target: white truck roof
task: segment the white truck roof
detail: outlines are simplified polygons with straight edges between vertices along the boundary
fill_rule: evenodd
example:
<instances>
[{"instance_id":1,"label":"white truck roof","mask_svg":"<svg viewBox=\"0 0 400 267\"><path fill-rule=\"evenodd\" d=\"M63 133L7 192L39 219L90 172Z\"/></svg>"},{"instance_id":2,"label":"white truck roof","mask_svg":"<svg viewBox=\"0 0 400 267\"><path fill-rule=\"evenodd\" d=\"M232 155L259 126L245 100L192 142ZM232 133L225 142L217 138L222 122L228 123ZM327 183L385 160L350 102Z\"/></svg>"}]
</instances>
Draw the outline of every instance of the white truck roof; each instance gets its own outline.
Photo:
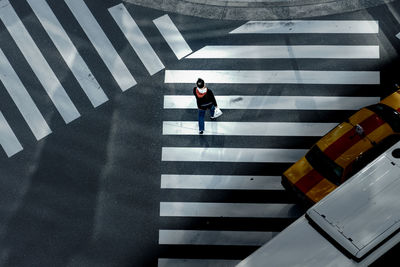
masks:
<instances>
[{"instance_id":1,"label":"white truck roof","mask_svg":"<svg viewBox=\"0 0 400 267\"><path fill-rule=\"evenodd\" d=\"M248 266L254 267L259 266L315 266L365 266L372 263L400 241L400 142L398 142L338 188L308 210L307 213L247 258L237 265L241 267Z\"/></svg>"},{"instance_id":2,"label":"white truck roof","mask_svg":"<svg viewBox=\"0 0 400 267\"><path fill-rule=\"evenodd\" d=\"M399 143L397 143L354 176L345 184L337 189L334 193L329 195L307 211L307 215L325 232L354 257L359 259L364 256L387 238L398 230L400 226L400 158L393 157L393 155L400 152Z\"/></svg>"}]
</instances>

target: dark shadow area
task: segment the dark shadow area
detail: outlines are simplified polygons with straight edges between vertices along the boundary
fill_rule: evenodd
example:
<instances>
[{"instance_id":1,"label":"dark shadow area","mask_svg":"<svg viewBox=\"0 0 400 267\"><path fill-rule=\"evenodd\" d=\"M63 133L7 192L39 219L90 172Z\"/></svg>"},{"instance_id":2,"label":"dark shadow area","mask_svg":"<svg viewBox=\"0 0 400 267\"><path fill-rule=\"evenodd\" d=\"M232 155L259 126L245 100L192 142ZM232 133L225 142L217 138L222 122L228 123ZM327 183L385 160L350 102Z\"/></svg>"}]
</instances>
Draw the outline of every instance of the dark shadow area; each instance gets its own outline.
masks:
<instances>
[{"instance_id":1,"label":"dark shadow area","mask_svg":"<svg viewBox=\"0 0 400 267\"><path fill-rule=\"evenodd\" d=\"M97 203L102 167L106 163L107 143L110 128L108 120L84 120L85 126L82 125L82 121L71 123L68 129L48 138L43 148L36 170L32 175L30 184L17 211L8 223L5 237L2 241L2 250L8 252L3 266L66 266L72 256L84 248L90 239L93 233L97 208ZM94 138L92 131L96 127L101 133ZM98 111L105 117L110 117L110 113ZM82 138L92 141L81 142Z\"/></svg>"}]
</instances>

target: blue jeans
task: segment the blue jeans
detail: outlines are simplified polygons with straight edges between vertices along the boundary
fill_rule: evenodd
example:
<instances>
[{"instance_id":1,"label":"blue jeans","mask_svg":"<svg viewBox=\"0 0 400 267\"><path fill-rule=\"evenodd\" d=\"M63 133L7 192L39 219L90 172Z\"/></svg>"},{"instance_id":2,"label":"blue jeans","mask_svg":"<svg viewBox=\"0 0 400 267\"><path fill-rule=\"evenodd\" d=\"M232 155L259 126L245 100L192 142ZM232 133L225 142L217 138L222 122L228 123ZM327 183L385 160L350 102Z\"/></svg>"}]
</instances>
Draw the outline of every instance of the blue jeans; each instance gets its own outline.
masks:
<instances>
[{"instance_id":1,"label":"blue jeans","mask_svg":"<svg viewBox=\"0 0 400 267\"><path fill-rule=\"evenodd\" d=\"M199 131L204 131L204 121L206 110L198 109L198 117ZM215 106L213 105L209 108L210 110L210 116L212 117L214 116Z\"/></svg>"}]
</instances>

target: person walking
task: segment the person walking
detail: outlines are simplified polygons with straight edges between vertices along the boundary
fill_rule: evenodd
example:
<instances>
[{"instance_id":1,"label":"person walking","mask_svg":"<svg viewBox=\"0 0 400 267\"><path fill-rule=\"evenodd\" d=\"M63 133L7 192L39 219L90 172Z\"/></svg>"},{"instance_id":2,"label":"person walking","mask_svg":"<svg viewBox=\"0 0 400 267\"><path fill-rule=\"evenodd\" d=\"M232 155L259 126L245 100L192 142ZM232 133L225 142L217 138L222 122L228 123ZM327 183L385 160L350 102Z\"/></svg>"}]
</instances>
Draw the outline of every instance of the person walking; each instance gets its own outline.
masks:
<instances>
[{"instance_id":1,"label":"person walking","mask_svg":"<svg viewBox=\"0 0 400 267\"><path fill-rule=\"evenodd\" d=\"M216 107L217 109L217 103L213 93L210 89L206 87L203 79L199 78L196 83L196 87L193 88L193 93L196 99L198 110L198 116L199 134L203 134L204 130L205 130L204 123L205 114L208 108L209 110L210 108L210 116L211 120L215 120L214 113Z\"/></svg>"}]
</instances>

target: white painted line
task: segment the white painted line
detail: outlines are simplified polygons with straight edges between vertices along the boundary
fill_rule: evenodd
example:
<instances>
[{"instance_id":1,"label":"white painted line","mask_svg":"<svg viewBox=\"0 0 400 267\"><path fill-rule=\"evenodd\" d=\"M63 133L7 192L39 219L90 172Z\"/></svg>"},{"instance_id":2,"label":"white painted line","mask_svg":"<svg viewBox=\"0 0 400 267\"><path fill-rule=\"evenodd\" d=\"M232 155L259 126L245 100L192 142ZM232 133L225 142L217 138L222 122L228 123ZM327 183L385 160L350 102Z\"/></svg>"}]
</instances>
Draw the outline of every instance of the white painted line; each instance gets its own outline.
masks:
<instances>
[{"instance_id":1,"label":"white painted line","mask_svg":"<svg viewBox=\"0 0 400 267\"><path fill-rule=\"evenodd\" d=\"M159 258L158 261L158 267L217 267L215 266L222 267L233 267L240 263L241 260L234 260L212 259L181 259L163 258Z\"/></svg>"},{"instance_id":2,"label":"white painted line","mask_svg":"<svg viewBox=\"0 0 400 267\"><path fill-rule=\"evenodd\" d=\"M165 75L165 83L185 83L192 84L200 77L208 83L241 84L380 84L380 71L295 71L291 70L277 71L257 71L235 70L166 70Z\"/></svg>"},{"instance_id":3,"label":"white painted line","mask_svg":"<svg viewBox=\"0 0 400 267\"><path fill-rule=\"evenodd\" d=\"M60 23L45 0L27 0L36 15L66 63L89 99L92 105L96 107L109 100L108 98L82 58Z\"/></svg>"},{"instance_id":4,"label":"white painted line","mask_svg":"<svg viewBox=\"0 0 400 267\"><path fill-rule=\"evenodd\" d=\"M353 45L341 46L327 45L323 46L309 45L279 46L234 46L223 45L219 46L207 46L188 56L187 58L204 59L212 58L219 59L256 59L279 58L296 58L339 59L375 59L379 58L379 46L359 46Z\"/></svg>"},{"instance_id":5,"label":"white painted line","mask_svg":"<svg viewBox=\"0 0 400 267\"><path fill-rule=\"evenodd\" d=\"M8 0L1 0L0 17L4 24L19 48L46 91L52 101L66 123L68 123L74 120L80 116L78 111L65 91L60 82L52 70L23 24Z\"/></svg>"},{"instance_id":6,"label":"white painted line","mask_svg":"<svg viewBox=\"0 0 400 267\"><path fill-rule=\"evenodd\" d=\"M209 162L238 162L261 163L266 163L295 162L305 155L308 150L302 149L272 149L250 148L230 148L202 147L162 147L162 161L187 161L194 162L198 161Z\"/></svg>"},{"instance_id":7,"label":"white painted line","mask_svg":"<svg viewBox=\"0 0 400 267\"><path fill-rule=\"evenodd\" d=\"M261 246L273 238L278 232L267 232L245 231L216 231L194 230L159 230L159 244L164 245L215 245L238 246Z\"/></svg>"},{"instance_id":8,"label":"white painted line","mask_svg":"<svg viewBox=\"0 0 400 267\"><path fill-rule=\"evenodd\" d=\"M52 132L47 123L40 112L29 94L9 62L2 50L0 48L0 79L10 96L21 113L23 117L33 133L37 140L39 140L48 135Z\"/></svg>"},{"instance_id":9,"label":"white painted line","mask_svg":"<svg viewBox=\"0 0 400 267\"><path fill-rule=\"evenodd\" d=\"M178 59L179 60L189 54L193 52L175 25L167 14L152 21L156 26Z\"/></svg>"},{"instance_id":10,"label":"white painted line","mask_svg":"<svg viewBox=\"0 0 400 267\"><path fill-rule=\"evenodd\" d=\"M212 122L206 121L204 135L217 135L240 136L323 136L337 125L337 123L309 123L287 122L228 122L220 121ZM163 135L198 135L198 121L163 121Z\"/></svg>"},{"instance_id":11,"label":"white painted line","mask_svg":"<svg viewBox=\"0 0 400 267\"><path fill-rule=\"evenodd\" d=\"M66 3L79 23L105 64L120 87L123 92L137 84L135 80L129 71L119 55L109 40L83 0L65 0Z\"/></svg>"},{"instance_id":12,"label":"white painted line","mask_svg":"<svg viewBox=\"0 0 400 267\"><path fill-rule=\"evenodd\" d=\"M108 9L110 13L120 28L123 33L138 56L146 68L150 75L152 75L165 68L163 64L147 40L140 29L123 4L120 4Z\"/></svg>"},{"instance_id":13,"label":"white painted line","mask_svg":"<svg viewBox=\"0 0 400 267\"><path fill-rule=\"evenodd\" d=\"M1 111L0 113L0 144L4 150L8 157L10 157L24 149L20 143L9 125L2 113Z\"/></svg>"},{"instance_id":14,"label":"white painted line","mask_svg":"<svg viewBox=\"0 0 400 267\"><path fill-rule=\"evenodd\" d=\"M251 176L229 175L185 175L163 174L161 176L161 189L191 189L224 190L284 190L281 184L281 176Z\"/></svg>"},{"instance_id":15,"label":"white painted line","mask_svg":"<svg viewBox=\"0 0 400 267\"><path fill-rule=\"evenodd\" d=\"M277 203L270 204L248 203L220 203L198 202L160 202L160 216L175 217L209 217L252 218L293 218L298 217L301 213L300 208L294 204L285 204Z\"/></svg>"},{"instance_id":16,"label":"white painted line","mask_svg":"<svg viewBox=\"0 0 400 267\"><path fill-rule=\"evenodd\" d=\"M218 105L223 109L273 109L296 110L357 110L365 106L374 104L380 101L380 97L359 97L311 96L267 96L257 95L259 96L231 95L227 96L217 95L216 98ZM164 109L197 109L196 101L193 95L164 95Z\"/></svg>"},{"instance_id":17,"label":"white painted line","mask_svg":"<svg viewBox=\"0 0 400 267\"><path fill-rule=\"evenodd\" d=\"M326 20L286 20L281 21L250 21L229 33L234 34L278 34L301 33L325 33L348 34L375 34L379 32L379 28L378 21L368 20Z\"/></svg>"},{"instance_id":18,"label":"white painted line","mask_svg":"<svg viewBox=\"0 0 400 267\"><path fill-rule=\"evenodd\" d=\"M400 39L400 31L397 35L396 33L396 38Z\"/></svg>"}]
</instances>

